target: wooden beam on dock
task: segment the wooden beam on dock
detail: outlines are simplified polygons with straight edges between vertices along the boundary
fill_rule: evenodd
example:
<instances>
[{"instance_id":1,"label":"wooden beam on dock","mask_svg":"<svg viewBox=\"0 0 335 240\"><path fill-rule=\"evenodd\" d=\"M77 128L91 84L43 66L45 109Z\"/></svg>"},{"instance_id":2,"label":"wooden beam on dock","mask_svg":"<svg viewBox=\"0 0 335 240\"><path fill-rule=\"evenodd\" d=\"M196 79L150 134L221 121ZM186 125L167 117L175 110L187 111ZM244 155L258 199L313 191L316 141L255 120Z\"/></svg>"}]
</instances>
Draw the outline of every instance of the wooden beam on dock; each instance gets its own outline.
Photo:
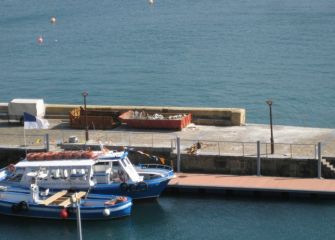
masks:
<instances>
[{"instance_id":1,"label":"wooden beam on dock","mask_svg":"<svg viewBox=\"0 0 335 240\"><path fill-rule=\"evenodd\" d=\"M66 199L57 205L64 207L68 207L71 204L76 202L86 195L88 193L86 192L80 191L82 192L74 193Z\"/></svg>"},{"instance_id":2,"label":"wooden beam on dock","mask_svg":"<svg viewBox=\"0 0 335 240\"><path fill-rule=\"evenodd\" d=\"M58 199L66 195L67 194L67 190L63 190L63 191L58 192L54 194L48 198L41 202L41 204L43 204L47 206Z\"/></svg>"}]
</instances>

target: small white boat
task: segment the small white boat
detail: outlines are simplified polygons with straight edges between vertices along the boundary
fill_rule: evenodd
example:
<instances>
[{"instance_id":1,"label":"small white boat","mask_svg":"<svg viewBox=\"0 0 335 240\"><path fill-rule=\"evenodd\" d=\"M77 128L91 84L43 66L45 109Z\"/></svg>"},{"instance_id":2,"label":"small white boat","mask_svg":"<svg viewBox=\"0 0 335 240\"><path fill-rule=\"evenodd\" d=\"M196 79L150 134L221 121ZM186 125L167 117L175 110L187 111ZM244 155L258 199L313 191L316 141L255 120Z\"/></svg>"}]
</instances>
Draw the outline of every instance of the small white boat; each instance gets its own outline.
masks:
<instances>
[{"instance_id":1,"label":"small white boat","mask_svg":"<svg viewBox=\"0 0 335 240\"><path fill-rule=\"evenodd\" d=\"M74 192L66 190L51 193L47 190L41 192L36 184L31 184L30 191L15 187L0 187L0 214L21 217L56 219L76 219L77 215L77 207L80 207L81 220L97 220L118 218L127 216L131 214L131 207L132 205L131 198L118 196L106 195L91 194L84 191Z\"/></svg>"}]
</instances>

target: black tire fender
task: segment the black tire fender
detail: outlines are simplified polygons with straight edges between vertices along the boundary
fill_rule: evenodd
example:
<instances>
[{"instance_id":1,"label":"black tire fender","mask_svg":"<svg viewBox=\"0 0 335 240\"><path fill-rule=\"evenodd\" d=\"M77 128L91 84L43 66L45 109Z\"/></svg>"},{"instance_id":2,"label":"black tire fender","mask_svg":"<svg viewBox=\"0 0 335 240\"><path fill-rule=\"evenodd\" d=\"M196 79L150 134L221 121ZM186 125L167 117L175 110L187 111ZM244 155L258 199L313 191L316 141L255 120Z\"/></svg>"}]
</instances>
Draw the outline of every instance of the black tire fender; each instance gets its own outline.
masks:
<instances>
[{"instance_id":1,"label":"black tire fender","mask_svg":"<svg viewBox=\"0 0 335 240\"><path fill-rule=\"evenodd\" d=\"M21 203L20 201L18 205L21 211L28 211L29 209L28 203L25 201L21 201Z\"/></svg>"},{"instance_id":2,"label":"black tire fender","mask_svg":"<svg viewBox=\"0 0 335 240\"><path fill-rule=\"evenodd\" d=\"M142 181L138 183L137 186L136 185L138 191L144 191L148 190L148 184L146 182Z\"/></svg>"},{"instance_id":3,"label":"black tire fender","mask_svg":"<svg viewBox=\"0 0 335 240\"><path fill-rule=\"evenodd\" d=\"M128 188L129 190L129 192L135 192L137 190L136 185L132 184L130 184Z\"/></svg>"},{"instance_id":4,"label":"black tire fender","mask_svg":"<svg viewBox=\"0 0 335 240\"><path fill-rule=\"evenodd\" d=\"M122 192L126 192L128 189L128 184L124 182L120 184L120 191Z\"/></svg>"},{"instance_id":5,"label":"black tire fender","mask_svg":"<svg viewBox=\"0 0 335 240\"><path fill-rule=\"evenodd\" d=\"M11 206L11 210L13 213L17 213L21 210L18 208L20 208L18 204L14 204Z\"/></svg>"}]
</instances>

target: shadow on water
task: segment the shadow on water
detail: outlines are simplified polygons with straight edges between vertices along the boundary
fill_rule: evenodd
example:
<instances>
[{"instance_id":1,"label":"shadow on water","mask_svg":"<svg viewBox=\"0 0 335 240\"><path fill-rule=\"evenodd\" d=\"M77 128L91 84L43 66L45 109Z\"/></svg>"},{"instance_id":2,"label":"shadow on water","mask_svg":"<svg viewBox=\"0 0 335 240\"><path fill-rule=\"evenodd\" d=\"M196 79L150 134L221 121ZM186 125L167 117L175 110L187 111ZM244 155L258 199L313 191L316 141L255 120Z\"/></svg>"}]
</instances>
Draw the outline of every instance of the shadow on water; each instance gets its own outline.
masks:
<instances>
[{"instance_id":1,"label":"shadow on water","mask_svg":"<svg viewBox=\"0 0 335 240\"><path fill-rule=\"evenodd\" d=\"M158 201L151 200L149 201L138 201L134 203L131 216L118 219L95 221L82 221L83 239L138 239L140 229L149 229L154 224L159 224L160 220L164 218L164 211ZM44 240L63 239L77 239L77 226L76 221L39 219L21 218L0 215L0 240L25 239Z\"/></svg>"}]
</instances>

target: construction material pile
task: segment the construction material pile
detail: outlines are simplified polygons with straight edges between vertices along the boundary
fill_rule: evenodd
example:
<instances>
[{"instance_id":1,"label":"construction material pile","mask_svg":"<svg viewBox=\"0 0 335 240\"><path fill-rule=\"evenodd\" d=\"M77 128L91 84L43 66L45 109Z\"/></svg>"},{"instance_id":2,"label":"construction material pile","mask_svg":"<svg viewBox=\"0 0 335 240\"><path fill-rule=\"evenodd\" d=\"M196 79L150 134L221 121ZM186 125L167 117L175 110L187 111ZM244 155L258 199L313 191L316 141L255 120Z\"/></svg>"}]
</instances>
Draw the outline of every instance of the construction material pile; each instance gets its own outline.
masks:
<instances>
[{"instance_id":1,"label":"construction material pile","mask_svg":"<svg viewBox=\"0 0 335 240\"><path fill-rule=\"evenodd\" d=\"M130 127L136 128L155 129L175 129L180 130L186 126L191 123L191 114L179 113L164 113L158 114L160 113L149 114L144 111L132 111L130 110L120 115L119 118L123 123Z\"/></svg>"},{"instance_id":2,"label":"construction material pile","mask_svg":"<svg viewBox=\"0 0 335 240\"><path fill-rule=\"evenodd\" d=\"M133 119L140 119L157 120L180 120L184 117L188 115L187 114L183 114L169 115L165 115L157 113L152 114L148 114L148 113L144 111L138 112L140 111L134 111L133 114Z\"/></svg>"}]
</instances>

